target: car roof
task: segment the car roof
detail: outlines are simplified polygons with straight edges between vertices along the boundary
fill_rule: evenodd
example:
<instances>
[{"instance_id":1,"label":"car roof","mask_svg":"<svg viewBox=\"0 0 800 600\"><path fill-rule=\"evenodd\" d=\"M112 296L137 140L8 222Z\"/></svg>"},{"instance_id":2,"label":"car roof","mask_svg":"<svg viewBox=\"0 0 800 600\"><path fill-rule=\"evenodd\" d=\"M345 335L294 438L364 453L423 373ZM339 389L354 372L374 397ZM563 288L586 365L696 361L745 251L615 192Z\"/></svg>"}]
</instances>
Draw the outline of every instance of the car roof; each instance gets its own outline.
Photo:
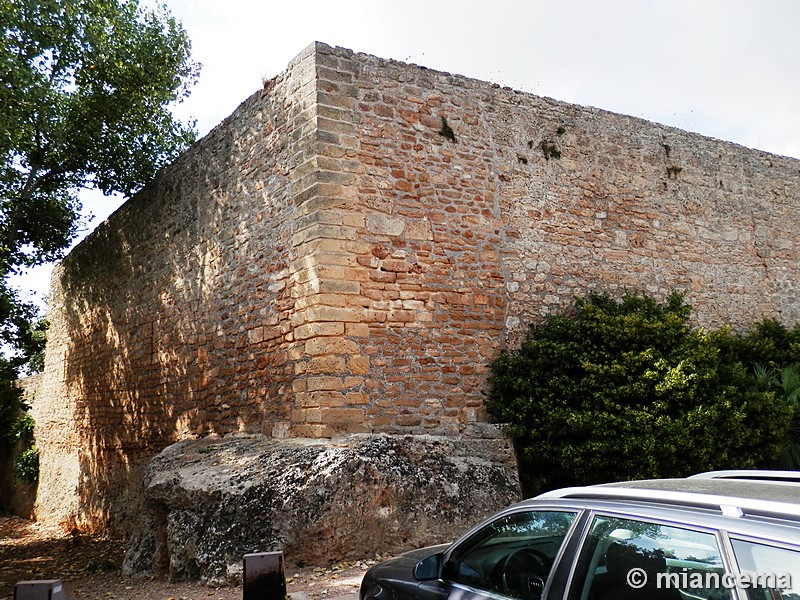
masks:
<instances>
[{"instance_id":1,"label":"car roof","mask_svg":"<svg viewBox=\"0 0 800 600\"><path fill-rule=\"evenodd\" d=\"M681 479L658 479L620 482L560 489L545 493L520 504L531 506L549 505L606 511L638 517L659 519L675 523L685 523L785 541L794 544L800 543L800 472L786 471L740 470L707 472Z\"/></svg>"},{"instance_id":2,"label":"car roof","mask_svg":"<svg viewBox=\"0 0 800 600\"><path fill-rule=\"evenodd\" d=\"M659 479L621 482L562 489L543 494L538 498L613 498L644 501L690 507L711 507L720 509L722 513L737 516L745 513L754 514L769 514L800 518L800 472L751 471L715 471L680 479Z\"/></svg>"}]
</instances>

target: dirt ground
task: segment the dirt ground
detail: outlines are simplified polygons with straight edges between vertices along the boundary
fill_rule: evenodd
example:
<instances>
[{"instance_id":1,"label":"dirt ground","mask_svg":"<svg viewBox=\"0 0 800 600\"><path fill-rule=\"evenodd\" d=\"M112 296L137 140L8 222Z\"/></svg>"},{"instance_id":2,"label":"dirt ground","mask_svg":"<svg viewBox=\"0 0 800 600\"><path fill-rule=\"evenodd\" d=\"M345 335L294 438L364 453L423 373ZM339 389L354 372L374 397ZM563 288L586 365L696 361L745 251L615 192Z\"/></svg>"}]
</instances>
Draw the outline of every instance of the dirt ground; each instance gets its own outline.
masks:
<instances>
[{"instance_id":1,"label":"dirt ground","mask_svg":"<svg viewBox=\"0 0 800 600\"><path fill-rule=\"evenodd\" d=\"M0 513L0 600L12 600L14 586L18 581L44 579L60 579L63 583L69 599L120 600L242 600L242 587L215 588L202 586L196 583L171 583L163 578L123 578L119 570L124 552L124 545L118 541L87 537L73 537L59 530ZM313 567L297 568L290 565L286 566L287 591L293 600L356 600L360 583L365 570L376 561L359 561L354 563L334 564L327 568Z\"/></svg>"}]
</instances>

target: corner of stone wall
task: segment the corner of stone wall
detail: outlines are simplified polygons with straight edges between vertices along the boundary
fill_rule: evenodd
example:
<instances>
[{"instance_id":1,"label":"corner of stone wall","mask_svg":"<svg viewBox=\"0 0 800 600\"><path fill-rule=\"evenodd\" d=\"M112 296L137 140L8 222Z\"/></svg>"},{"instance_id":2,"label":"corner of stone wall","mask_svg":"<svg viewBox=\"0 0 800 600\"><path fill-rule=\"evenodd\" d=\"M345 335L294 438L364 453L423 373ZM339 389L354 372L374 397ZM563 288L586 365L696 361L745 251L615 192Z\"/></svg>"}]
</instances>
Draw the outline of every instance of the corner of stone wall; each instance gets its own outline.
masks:
<instances>
[{"instance_id":1,"label":"corner of stone wall","mask_svg":"<svg viewBox=\"0 0 800 600\"><path fill-rule=\"evenodd\" d=\"M304 141L308 159L295 174L297 218L292 242L297 256L290 266L295 303L293 317L295 382L291 434L300 437L329 437L337 434L375 432L459 435L464 426L485 419L479 387L486 366L478 364L450 364L446 355L451 349L428 355L430 345L450 334L468 344L453 343L461 363L480 361L494 354L503 325L497 315L504 310L505 297L497 264L497 235L473 235L476 224L498 223L491 178L484 164L477 165L456 195L440 192L441 186L473 163L482 141L464 139L456 152L440 135L441 115L455 115L461 99L451 105L437 88L447 77L343 49L317 44L312 46L315 69L314 135ZM453 265L452 252L476 252L476 260L465 261L473 270L460 272L455 283L449 279ZM414 347L415 357L400 356L398 348ZM415 376L420 378L418 388L411 388Z\"/></svg>"},{"instance_id":2,"label":"corner of stone wall","mask_svg":"<svg viewBox=\"0 0 800 600\"><path fill-rule=\"evenodd\" d=\"M369 401L363 390L370 360L361 353L359 340L369 335L361 299L361 285L364 275L355 259L359 244L357 232L365 226L365 216L355 208L358 196L357 175L363 167L357 160L356 93L353 84L358 65L345 54L319 42L306 49L312 52L315 72L313 103L299 116L308 120L307 136L298 141L297 166L291 174L297 215L292 241L297 257L290 265L295 307L292 319L294 342L291 358L295 361L294 407L290 434L297 437L330 437L339 433L362 433L371 431L364 406Z\"/></svg>"}]
</instances>

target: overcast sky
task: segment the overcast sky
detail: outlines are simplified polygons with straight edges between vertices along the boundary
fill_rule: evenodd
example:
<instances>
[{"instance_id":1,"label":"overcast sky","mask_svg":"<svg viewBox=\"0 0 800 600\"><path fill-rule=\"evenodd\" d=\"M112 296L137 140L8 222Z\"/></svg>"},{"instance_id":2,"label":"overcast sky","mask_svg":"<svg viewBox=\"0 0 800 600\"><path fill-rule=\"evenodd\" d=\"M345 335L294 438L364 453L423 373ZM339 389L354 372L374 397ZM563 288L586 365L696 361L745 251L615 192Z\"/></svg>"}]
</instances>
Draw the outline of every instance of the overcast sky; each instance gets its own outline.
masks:
<instances>
[{"instance_id":1,"label":"overcast sky","mask_svg":"<svg viewBox=\"0 0 800 600\"><path fill-rule=\"evenodd\" d=\"M380 1L164 0L174 16L182 22L192 41L194 58L204 65L191 97L174 111L181 119L196 118L200 135L204 135L262 86L262 80L280 73L292 58L315 41L497 83L539 95L631 115L778 154L800 158L800 3L796 0L540 0ZM91 227L96 226L122 202L87 193L83 198L86 210L96 215ZM41 268L18 279L20 288L35 288L39 296L46 293L50 268ZM143 5L155 5L152 0L141 0Z\"/></svg>"}]
</instances>

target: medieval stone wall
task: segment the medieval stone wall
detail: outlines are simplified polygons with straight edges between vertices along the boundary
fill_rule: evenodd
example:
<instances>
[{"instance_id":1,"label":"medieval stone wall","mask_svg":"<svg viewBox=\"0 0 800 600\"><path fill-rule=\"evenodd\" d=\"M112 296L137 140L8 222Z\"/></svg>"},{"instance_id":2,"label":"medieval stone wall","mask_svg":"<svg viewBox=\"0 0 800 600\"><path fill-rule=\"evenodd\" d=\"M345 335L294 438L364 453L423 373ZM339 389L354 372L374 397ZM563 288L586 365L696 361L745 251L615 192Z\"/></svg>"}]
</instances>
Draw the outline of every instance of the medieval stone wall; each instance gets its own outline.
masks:
<instances>
[{"instance_id":1,"label":"medieval stone wall","mask_svg":"<svg viewBox=\"0 0 800 600\"><path fill-rule=\"evenodd\" d=\"M314 121L314 55L309 51L301 55L265 90L245 101L237 111L116 212L66 258L53 275L45 377L34 409L42 459L38 512L41 517L87 527L135 512L135 486L144 460L177 439L241 431L273 433L272 424L286 422L291 409L283 397L292 380L286 337L292 304L287 265L296 258L290 243L296 195L308 186L302 174L313 159Z\"/></svg>"},{"instance_id":2,"label":"medieval stone wall","mask_svg":"<svg viewBox=\"0 0 800 600\"><path fill-rule=\"evenodd\" d=\"M295 242L315 245L318 282L332 293L304 297L318 304L314 318L330 322L305 344L305 356L314 375L296 380L295 430L331 436L345 423L365 422L372 430L457 433L467 422L483 420L482 402L487 364L505 343L518 343L529 322L571 306L575 297L591 290L618 292L640 288L663 297L675 289L686 293L701 326L746 325L767 316L792 324L800 318L800 305L796 302L798 242L793 235L800 192L800 162L628 117L559 102L466 78L323 46L318 47L320 164L329 169L330 199L315 214L316 222L296 234Z\"/></svg>"},{"instance_id":3,"label":"medieval stone wall","mask_svg":"<svg viewBox=\"0 0 800 600\"><path fill-rule=\"evenodd\" d=\"M518 343L527 323L570 306L576 294L642 288L662 297L675 289L686 293L701 325L746 325L769 315L792 325L800 319L797 301L800 163L629 117L554 101L479 81L315 44L103 225L64 261L53 277L51 328L43 393L36 415L42 456L41 516L84 524L105 523L133 498L143 460L174 440L211 434L258 431L276 437L327 437L345 433L401 433L458 436L485 420L482 401L488 364L504 345Z\"/></svg>"}]
</instances>

